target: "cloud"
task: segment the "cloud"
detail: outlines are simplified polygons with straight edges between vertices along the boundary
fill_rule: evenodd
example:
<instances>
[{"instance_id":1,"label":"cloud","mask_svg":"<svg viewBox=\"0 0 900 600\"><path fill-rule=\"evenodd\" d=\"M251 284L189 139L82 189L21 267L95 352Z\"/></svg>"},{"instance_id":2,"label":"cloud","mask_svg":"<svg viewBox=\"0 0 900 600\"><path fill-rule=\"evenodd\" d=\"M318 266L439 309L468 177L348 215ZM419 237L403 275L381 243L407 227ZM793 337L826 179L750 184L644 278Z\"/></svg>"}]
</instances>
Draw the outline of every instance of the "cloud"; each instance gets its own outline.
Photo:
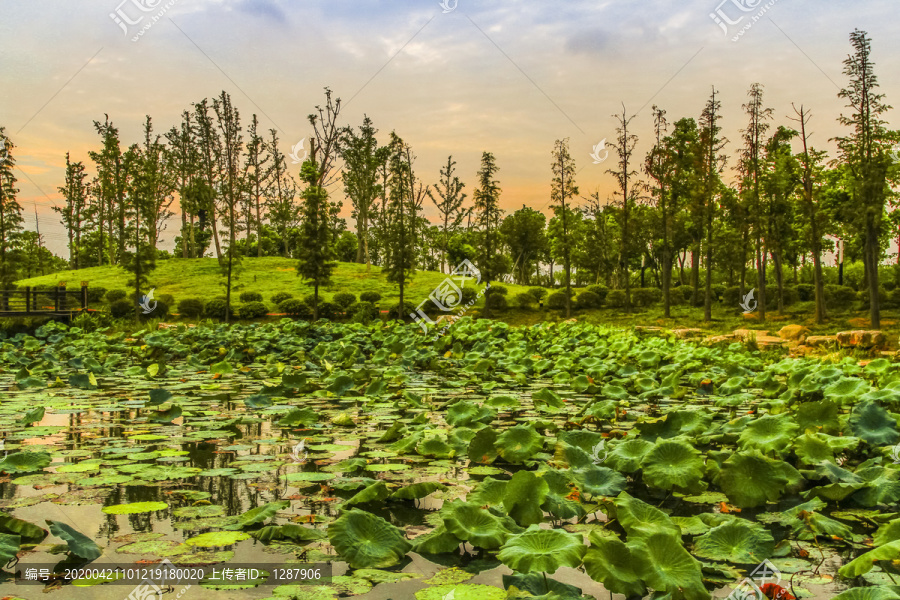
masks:
<instances>
[{"instance_id":1,"label":"cloud","mask_svg":"<svg viewBox=\"0 0 900 600\"><path fill-rule=\"evenodd\" d=\"M237 9L242 12L256 16L266 18L281 24L286 22L287 16L280 6L275 3L268 0L241 0L237 5Z\"/></svg>"},{"instance_id":2,"label":"cloud","mask_svg":"<svg viewBox=\"0 0 900 600\"><path fill-rule=\"evenodd\" d=\"M608 32L598 28L593 28L574 33L566 40L565 47L566 51L576 54L600 54L604 52L609 48L612 36Z\"/></svg>"}]
</instances>

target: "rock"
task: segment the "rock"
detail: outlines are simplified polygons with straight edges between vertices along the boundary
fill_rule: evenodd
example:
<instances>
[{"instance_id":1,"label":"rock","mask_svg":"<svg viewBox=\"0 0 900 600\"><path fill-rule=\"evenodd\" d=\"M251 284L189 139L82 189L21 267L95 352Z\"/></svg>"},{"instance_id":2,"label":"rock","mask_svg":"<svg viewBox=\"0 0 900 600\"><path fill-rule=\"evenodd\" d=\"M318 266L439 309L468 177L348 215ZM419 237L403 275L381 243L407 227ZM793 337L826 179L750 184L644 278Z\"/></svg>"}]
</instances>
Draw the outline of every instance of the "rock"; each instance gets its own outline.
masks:
<instances>
[{"instance_id":1,"label":"rock","mask_svg":"<svg viewBox=\"0 0 900 600\"><path fill-rule=\"evenodd\" d=\"M703 330L695 328L689 328L685 329L677 329L673 331L676 337L680 339L687 339L696 338L702 336Z\"/></svg>"},{"instance_id":2,"label":"rock","mask_svg":"<svg viewBox=\"0 0 900 600\"><path fill-rule=\"evenodd\" d=\"M809 334L809 329L801 325L793 324L784 327L779 330L778 335L781 339L792 341L802 344Z\"/></svg>"},{"instance_id":3,"label":"rock","mask_svg":"<svg viewBox=\"0 0 900 600\"><path fill-rule=\"evenodd\" d=\"M759 316L755 313L743 313L743 319L746 321L757 321L759 320Z\"/></svg>"},{"instance_id":4,"label":"rock","mask_svg":"<svg viewBox=\"0 0 900 600\"><path fill-rule=\"evenodd\" d=\"M881 331L871 330L856 330L852 331L839 332L836 337L837 342L841 347L870 348L882 347L886 345L887 339L885 335Z\"/></svg>"},{"instance_id":5,"label":"rock","mask_svg":"<svg viewBox=\"0 0 900 600\"><path fill-rule=\"evenodd\" d=\"M724 335L714 336L706 338L705 343L710 344L715 344L728 342L729 343L734 341L735 339L733 334L728 334Z\"/></svg>"},{"instance_id":6,"label":"rock","mask_svg":"<svg viewBox=\"0 0 900 600\"><path fill-rule=\"evenodd\" d=\"M816 348L835 345L837 342L837 336L810 336L805 339L805 345Z\"/></svg>"},{"instance_id":7,"label":"rock","mask_svg":"<svg viewBox=\"0 0 900 600\"><path fill-rule=\"evenodd\" d=\"M734 330L732 335L738 340L743 342L749 339L754 338L759 339L757 338L768 336L769 332L766 330L760 330L738 329L739 330Z\"/></svg>"},{"instance_id":8,"label":"rock","mask_svg":"<svg viewBox=\"0 0 900 600\"><path fill-rule=\"evenodd\" d=\"M785 347L788 345L788 341L776 336L763 335L756 337L755 341L758 347L764 350L779 347Z\"/></svg>"},{"instance_id":9,"label":"rock","mask_svg":"<svg viewBox=\"0 0 900 600\"><path fill-rule=\"evenodd\" d=\"M651 326L635 326L635 333L639 335L645 335L655 337L664 337L665 333L665 329L661 327Z\"/></svg>"}]
</instances>

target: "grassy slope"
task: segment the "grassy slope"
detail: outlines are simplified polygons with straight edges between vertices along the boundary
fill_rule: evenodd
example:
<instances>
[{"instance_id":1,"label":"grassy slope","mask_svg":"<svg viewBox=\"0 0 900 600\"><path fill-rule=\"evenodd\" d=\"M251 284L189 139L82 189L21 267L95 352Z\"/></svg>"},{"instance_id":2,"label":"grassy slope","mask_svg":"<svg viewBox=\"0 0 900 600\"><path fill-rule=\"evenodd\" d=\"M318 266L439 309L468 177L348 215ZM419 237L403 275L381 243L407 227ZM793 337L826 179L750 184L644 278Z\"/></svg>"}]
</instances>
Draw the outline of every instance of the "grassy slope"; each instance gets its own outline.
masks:
<instances>
[{"instance_id":1,"label":"grassy slope","mask_svg":"<svg viewBox=\"0 0 900 600\"><path fill-rule=\"evenodd\" d=\"M639 325L669 327L698 327L718 334L741 328L777 330L785 324L796 323L808 326L816 334L827 334L842 330L868 328L867 312L856 310L832 312L827 323L821 327L814 324L814 304L807 302L787 307L785 316L778 316L776 311L769 311L767 324L745 319L736 307L714 306L712 323L702 322L703 309L682 305L672 306L672 319L662 319L662 306L650 307L630 314L614 309L579 311L573 315L580 320L624 327ZM177 300L191 297L207 299L224 294L223 278L214 258L194 260L174 259L159 262L156 270L151 273L150 286L156 288L155 295L170 294ZM295 273L296 260L275 257L243 259L239 276L235 283L236 297L242 291L260 292L268 304L272 294L283 290L301 297L313 292L311 286L303 284ZM399 295L396 286L387 282L377 266L367 273L365 265L339 263L330 286L319 292L326 300L338 292L351 292L357 296L366 291L375 291L382 295L381 307L385 309L397 303ZM109 289L125 289L130 275L118 267L96 267L74 271L66 271L20 281L18 285L53 285L65 280L72 289L82 281ZM498 317L512 325L532 325L540 322L565 320L559 311L513 308L513 295L528 289L524 286L502 284L508 289L510 309ZM417 306L447 277L440 273L423 271L417 273L407 287L405 298ZM884 310L882 314L882 329L890 333L895 332L900 313L896 310Z\"/></svg>"},{"instance_id":2,"label":"grassy slope","mask_svg":"<svg viewBox=\"0 0 900 600\"><path fill-rule=\"evenodd\" d=\"M159 261L149 280L157 298L162 294L171 294L177 301L187 298L209 298L225 295L224 279L215 258L198 259L174 259ZM304 284L295 272L296 260L276 257L242 259L238 278L233 284L232 292L252 291L261 293L267 303L274 293L287 292L302 297L313 292L312 286ZM319 291L327 301L336 293L349 292L358 296L367 290L381 293L383 307L392 306L399 301L399 291L396 285L387 282L379 267L373 266L368 274L365 265L350 263L338 263L330 285ZM19 281L18 286L54 285L64 280L73 289L84 280L91 286L99 286L108 289L127 289L128 273L119 267L104 266L71 271L66 271ZM405 300L418 305L448 276L440 273L423 271L415 274L405 291ZM508 289L509 298L527 288L523 286L502 284Z\"/></svg>"}]
</instances>

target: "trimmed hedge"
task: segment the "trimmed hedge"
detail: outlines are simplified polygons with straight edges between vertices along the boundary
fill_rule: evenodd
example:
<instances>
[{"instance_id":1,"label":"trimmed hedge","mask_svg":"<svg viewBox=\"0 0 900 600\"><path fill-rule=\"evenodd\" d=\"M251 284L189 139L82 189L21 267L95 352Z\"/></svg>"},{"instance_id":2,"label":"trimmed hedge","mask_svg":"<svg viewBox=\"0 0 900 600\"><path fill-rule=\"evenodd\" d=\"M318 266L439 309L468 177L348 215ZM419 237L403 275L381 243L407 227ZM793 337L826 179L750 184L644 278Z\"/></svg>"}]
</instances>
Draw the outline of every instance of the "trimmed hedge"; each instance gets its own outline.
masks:
<instances>
[{"instance_id":1,"label":"trimmed hedge","mask_svg":"<svg viewBox=\"0 0 900 600\"><path fill-rule=\"evenodd\" d=\"M355 304L357 300L355 295L351 293L347 292L341 292L333 296L333 300L334 304L338 305L341 309L346 311L351 305Z\"/></svg>"},{"instance_id":2,"label":"trimmed hedge","mask_svg":"<svg viewBox=\"0 0 900 600\"><path fill-rule=\"evenodd\" d=\"M378 309L373 302L361 301L349 306L348 311L352 316L352 322L368 324L370 322L379 318L380 314Z\"/></svg>"},{"instance_id":3,"label":"trimmed hedge","mask_svg":"<svg viewBox=\"0 0 900 600\"><path fill-rule=\"evenodd\" d=\"M578 309L591 309L600 308L602 302L599 295L591 291L586 290L579 293L575 300L575 304Z\"/></svg>"},{"instance_id":4,"label":"trimmed hedge","mask_svg":"<svg viewBox=\"0 0 900 600\"><path fill-rule=\"evenodd\" d=\"M278 304L279 311L286 314L290 317L297 319L308 321L312 319L312 310L304 301L294 298L287 298Z\"/></svg>"},{"instance_id":5,"label":"trimmed hedge","mask_svg":"<svg viewBox=\"0 0 900 600\"><path fill-rule=\"evenodd\" d=\"M239 306L237 311L239 318L247 320L251 319L260 318L266 316L268 312L268 309L265 304L260 301L253 301L251 302L247 302Z\"/></svg>"},{"instance_id":6,"label":"trimmed hedge","mask_svg":"<svg viewBox=\"0 0 900 600\"><path fill-rule=\"evenodd\" d=\"M508 302L506 297L502 294L491 294L487 296L486 302L491 310L503 311L507 310L508 306ZM492 286L491 290L495 289ZM505 287L504 290L505 293Z\"/></svg>"},{"instance_id":7,"label":"trimmed hedge","mask_svg":"<svg viewBox=\"0 0 900 600\"><path fill-rule=\"evenodd\" d=\"M331 302L319 302L318 309L318 318L332 321L336 319L339 313L342 312L340 307L338 305Z\"/></svg>"},{"instance_id":8,"label":"trimmed hedge","mask_svg":"<svg viewBox=\"0 0 900 600\"><path fill-rule=\"evenodd\" d=\"M366 302L371 303L375 305L383 298L379 293L375 292L368 291L360 294L359 298L360 302Z\"/></svg>"},{"instance_id":9,"label":"trimmed hedge","mask_svg":"<svg viewBox=\"0 0 900 600\"><path fill-rule=\"evenodd\" d=\"M124 297L115 300L110 303L109 311L113 318L120 319L133 317L135 312L135 305Z\"/></svg>"},{"instance_id":10,"label":"trimmed hedge","mask_svg":"<svg viewBox=\"0 0 900 600\"><path fill-rule=\"evenodd\" d=\"M550 309L557 310L565 310L566 306L566 295L565 290L561 290L550 294L547 300L547 305ZM574 305L574 301L571 303Z\"/></svg>"},{"instance_id":11,"label":"trimmed hedge","mask_svg":"<svg viewBox=\"0 0 900 600\"><path fill-rule=\"evenodd\" d=\"M796 287L798 295L799 301L804 302L808 302L815 301L815 286L812 284L798 284Z\"/></svg>"},{"instance_id":12,"label":"trimmed hedge","mask_svg":"<svg viewBox=\"0 0 900 600\"><path fill-rule=\"evenodd\" d=\"M661 301L662 299L662 291L656 288L636 288L630 291L633 306L643 307L652 305Z\"/></svg>"},{"instance_id":13,"label":"trimmed hedge","mask_svg":"<svg viewBox=\"0 0 900 600\"><path fill-rule=\"evenodd\" d=\"M92 287L88 286L88 303L95 303L102 302L104 298L108 291L106 288L97 286L98 287Z\"/></svg>"},{"instance_id":14,"label":"trimmed hedge","mask_svg":"<svg viewBox=\"0 0 900 600\"><path fill-rule=\"evenodd\" d=\"M608 292L606 299L607 306L614 308L624 308L626 301L626 295L624 290L614 289Z\"/></svg>"},{"instance_id":15,"label":"trimmed hedge","mask_svg":"<svg viewBox=\"0 0 900 600\"><path fill-rule=\"evenodd\" d=\"M227 306L225 298L214 298L214 299L207 301L204 307L204 317L221 320L225 320L226 316L226 308ZM232 306L228 312L229 318L234 316L234 307Z\"/></svg>"},{"instance_id":16,"label":"trimmed hedge","mask_svg":"<svg viewBox=\"0 0 900 600\"><path fill-rule=\"evenodd\" d=\"M534 304L535 300L534 296L528 292L522 292L514 296L513 301L518 308L529 308Z\"/></svg>"},{"instance_id":17,"label":"trimmed hedge","mask_svg":"<svg viewBox=\"0 0 900 600\"><path fill-rule=\"evenodd\" d=\"M597 295L600 299L600 303L598 306L602 305L605 301L609 291L609 289L604 286L600 285L590 285L585 288L585 291L590 292Z\"/></svg>"},{"instance_id":18,"label":"trimmed hedge","mask_svg":"<svg viewBox=\"0 0 900 600\"><path fill-rule=\"evenodd\" d=\"M539 302L544 299L548 295L548 291L544 288L540 287L535 287L530 289L526 292L532 296L535 302Z\"/></svg>"},{"instance_id":19,"label":"trimmed hedge","mask_svg":"<svg viewBox=\"0 0 900 600\"><path fill-rule=\"evenodd\" d=\"M178 312L182 317L197 318L202 315L204 307L204 300L197 298L187 298L179 302L177 306Z\"/></svg>"},{"instance_id":20,"label":"trimmed hedge","mask_svg":"<svg viewBox=\"0 0 900 600\"><path fill-rule=\"evenodd\" d=\"M123 300L128 297L128 293L124 290L109 290L106 294L106 300L110 305L114 303L119 300Z\"/></svg>"},{"instance_id":21,"label":"trimmed hedge","mask_svg":"<svg viewBox=\"0 0 900 600\"><path fill-rule=\"evenodd\" d=\"M270 301L277 306L286 300L293 299L294 295L290 293L286 292L277 292L270 297Z\"/></svg>"},{"instance_id":22,"label":"trimmed hedge","mask_svg":"<svg viewBox=\"0 0 900 600\"><path fill-rule=\"evenodd\" d=\"M239 298L242 303L263 302L263 298L262 294L255 292L242 292L239 297Z\"/></svg>"},{"instance_id":23,"label":"trimmed hedge","mask_svg":"<svg viewBox=\"0 0 900 600\"><path fill-rule=\"evenodd\" d=\"M847 310L853 308L853 304L857 297L856 293L851 287L829 284L825 286L825 293L826 305L828 309L837 310Z\"/></svg>"},{"instance_id":24,"label":"trimmed hedge","mask_svg":"<svg viewBox=\"0 0 900 600\"><path fill-rule=\"evenodd\" d=\"M417 307L412 303L405 300L403 308L399 303L390 308L388 312L388 320L395 320L399 318L397 317L402 315L404 320L412 320L409 316L411 313L415 313ZM470 288L463 288L463 295L465 298L465 292ZM474 296L474 290L472 290Z\"/></svg>"}]
</instances>

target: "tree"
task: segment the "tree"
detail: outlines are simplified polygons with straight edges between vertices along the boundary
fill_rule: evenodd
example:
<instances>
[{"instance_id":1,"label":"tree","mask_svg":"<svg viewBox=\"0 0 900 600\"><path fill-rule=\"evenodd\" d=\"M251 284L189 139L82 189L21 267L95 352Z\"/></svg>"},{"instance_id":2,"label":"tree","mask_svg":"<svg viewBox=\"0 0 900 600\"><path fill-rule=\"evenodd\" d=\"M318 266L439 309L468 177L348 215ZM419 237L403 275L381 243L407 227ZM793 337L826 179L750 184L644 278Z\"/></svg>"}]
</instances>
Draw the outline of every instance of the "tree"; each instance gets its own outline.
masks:
<instances>
[{"instance_id":1,"label":"tree","mask_svg":"<svg viewBox=\"0 0 900 600\"><path fill-rule=\"evenodd\" d=\"M766 231L768 247L772 257L778 291L778 313L783 315L784 309L783 291L784 287L783 266L786 254L796 250L796 225L794 221L792 198L800 182L799 165L791 150L791 140L798 135L794 130L780 126L767 142L765 149L765 167L763 173L763 190L766 200L768 217Z\"/></svg>"},{"instance_id":2,"label":"tree","mask_svg":"<svg viewBox=\"0 0 900 600\"><path fill-rule=\"evenodd\" d=\"M578 195L579 191L574 181L575 169L575 163L569 152L569 139L556 140L554 149L552 153L553 159L551 166L553 174L553 179L551 185L551 202L554 213L560 219L562 227L561 236L559 240L562 256L565 276L566 294L566 317L571 318L571 258L574 242L569 224L570 216L570 209L567 205L567 200Z\"/></svg>"},{"instance_id":3,"label":"tree","mask_svg":"<svg viewBox=\"0 0 900 600\"><path fill-rule=\"evenodd\" d=\"M884 103L884 94L876 93L879 86L871 57L871 40L866 32L856 29L849 37L854 52L845 59L843 74L850 78L849 86L842 89L838 94L852 111L850 115L840 114L839 123L852 129L849 135L836 138L841 160L847 165L850 178L849 184L855 217L851 223L863 240L863 260L869 295L871 327L875 329L880 328L879 284L878 268L881 254L879 240L882 232L887 192L887 176L890 163L889 150L890 136L881 117L891 107Z\"/></svg>"},{"instance_id":4,"label":"tree","mask_svg":"<svg viewBox=\"0 0 900 600\"><path fill-rule=\"evenodd\" d=\"M200 160L191 113L183 110L180 128L173 127L165 134L168 141L167 160L174 179L174 187L178 194L181 217L181 258L197 258L203 254L197 252L197 242L195 228L195 219L199 211L204 209L208 202L201 201L201 195L195 192L197 185L201 183L200 176Z\"/></svg>"},{"instance_id":5,"label":"tree","mask_svg":"<svg viewBox=\"0 0 900 600\"><path fill-rule=\"evenodd\" d=\"M632 167L633 156L638 140L638 136L630 132L629 127L634 115L628 117L624 104L622 114L612 115L618 120L616 141L612 144L618 155L618 170L608 170L615 178L619 188L614 194L622 199L622 230L620 260L620 265L624 272L625 294L625 309L630 312L631 308L629 262L629 219L632 208L639 199L642 188L640 182L635 180L637 173Z\"/></svg>"},{"instance_id":6,"label":"tree","mask_svg":"<svg viewBox=\"0 0 900 600\"><path fill-rule=\"evenodd\" d=\"M0 154L0 281L6 288L15 278L15 268L8 254L18 241L18 237L22 231L23 227L22 209L16 197L19 191L16 187L17 178L14 174L15 159L12 152L15 146L5 134L5 128L0 127L0 140L3 144Z\"/></svg>"},{"instance_id":7,"label":"tree","mask_svg":"<svg viewBox=\"0 0 900 600\"><path fill-rule=\"evenodd\" d=\"M156 252L152 234L155 219L159 186L160 168L158 161L161 152L158 141L152 139L152 126L148 116L144 128L145 140L143 148L134 144L125 154L125 161L132 175L127 190L125 211L131 218L130 228L134 251L125 250L119 265L133 275L128 283L133 287L134 293L135 319L140 318L141 308L137 301L142 296L142 290L148 282L149 272L156 268ZM147 242L143 243L143 236L147 236Z\"/></svg>"},{"instance_id":8,"label":"tree","mask_svg":"<svg viewBox=\"0 0 900 600\"><path fill-rule=\"evenodd\" d=\"M208 101L205 99L194 104L194 136L197 142L199 153L200 169L206 182L206 190L210 192L208 205L198 207L198 217L200 211L204 211L210 224L216 254L220 267L224 266L220 239L218 231L218 212L216 200L216 196L221 193L222 167L218 158L222 153L222 141L216 128L215 122L210 114ZM205 199L203 194L197 194L197 199Z\"/></svg>"},{"instance_id":9,"label":"tree","mask_svg":"<svg viewBox=\"0 0 900 600\"><path fill-rule=\"evenodd\" d=\"M213 101L213 108L215 112L221 140L216 158L219 165L219 170L223 175L221 200L229 230L229 245L227 251L227 262L223 269L226 279L226 304L225 317L226 323L230 320L232 280L235 274L235 262L240 260L236 250L236 234L238 230L237 211L240 200L240 191L243 186L240 159L243 145L239 112L233 105L229 95L223 90L220 96Z\"/></svg>"},{"instance_id":10,"label":"tree","mask_svg":"<svg viewBox=\"0 0 900 600\"><path fill-rule=\"evenodd\" d=\"M749 204L755 238L756 263L758 278L757 282L759 317L762 322L766 317L766 250L763 245L763 236L765 213L766 209L762 202L761 186L762 158L764 147L763 139L770 126L766 121L772 117L773 109L763 107L763 85L754 82L748 93L750 101L742 107L749 118L748 126L743 131L744 148L740 153L741 189Z\"/></svg>"},{"instance_id":11,"label":"tree","mask_svg":"<svg viewBox=\"0 0 900 600\"><path fill-rule=\"evenodd\" d=\"M65 186L58 188L65 201L65 207L54 206L53 210L61 214L61 222L67 230L70 268L76 270L80 268L80 260L82 252L81 240L86 214L88 187L85 181L87 176L83 162L71 163L70 154L66 152L66 163Z\"/></svg>"},{"instance_id":12,"label":"tree","mask_svg":"<svg viewBox=\"0 0 900 600\"><path fill-rule=\"evenodd\" d=\"M827 316L824 295L824 279L821 259L822 249L823 211L820 210L821 180L823 168L822 162L827 154L823 151L817 151L809 146L810 133L806 129L812 115L801 105L800 110L794 108L797 115L797 120L800 124L800 136L803 146L803 152L797 157L799 161L801 170L801 193L802 203L809 226L808 243L813 255L816 311L816 324L823 324Z\"/></svg>"},{"instance_id":13,"label":"tree","mask_svg":"<svg viewBox=\"0 0 900 600\"><path fill-rule=\"evenodd\" d=\"M434 194L430 189L427 194L440 213L441 241L440 247L442 251L440 264L442 273L446 272L445 265L448 254L450 239L459 228L467 213L463 206L467 195L462 192L465 186L454 173L456 163L450 155L448 157L446 166L441 169L439 182L434 187Z\"/></svg>"},{"instance_id":14,"label":"tree","mask_svg":"<svg viewBox=\"0 0 900 600\"><path fill-rule=\"evenodd\" d=\"M94 121L94 127L102 139L103 147L100 152L90 152L89 157L97 164L99 191L99 209L97 217L100 236L100 250L104 249L103 226L107 227L106 235L110 250L110 264L116 264L124 252L125 244L125 226L126 220L125 191L128 184L129 174L120 145L118 129L110 121L108 115L105 115L105 122ZM99 266L103 264L103 253L98 255ZM113 235L115 225L117 229L117 235Z\"/></svg>"},{"instance_id":15,"label":"tree","mask_svg":"<svg viewBox=\"0 0 900 600\"><path fill-rule=\"evenodd\" d=\"M165 229L165 222L174 214L169 209L174 199L173 193L175 189L175 174L168 162L168 155L159 135L153 136L153 128L151 118L147 115L144 127L144 145L141 151L140 173L143 178L143 191L146 195L149 209L146 217L148 244L155 255L161 231Z\"/></svg>"},{"instance_id":16,"label":"tree","mask_svg":"<svg viewBox=\"0 0 900 600\"><path fill-rule=\"evenodd\" d=\"M706 266L704 316L704 321L711 321L712 290L711 290L713 266L712 259L713 237L713 221L716 210L716 198L722 185L720 176L725 163L726 158L719 153L728 141L720 138L719 113L721 109L721 102L716 99L717 93L713 87L711 95L702 113L700 121L700 137L704 167L702 176L704 201L704 212L706 220Z\"/></svg>"},{"instance_id":17,"label":"tree","mask_svg":"<svg viewBox=\"0 0 900 600\"><path fill-rule=\"evenodd\" d=\"M668 126L665 110L653 105L654 130L655 144L645 159L645 171L655 184L651 189L651 195L655 198L660 215L660 226L662 237L661 252L662 274L662 284L664 307L664 317L669 318L671 314L671 296L670 292L671 284L672 258L670 235L672 215L671 196L671 181L670 177L674 168L672 152L667 146L665 136Z\"/></svg>"},{"instance_id":18,"label":"tree","mask_svg":"<svg viewBox=\"0 0 900 600\"><path fill-rule=\"evenodd\" d=\"M517 283L524 285L531 285L531 276L536 270L540 261L548 251L548 244L545 230L547 222L546 216L540 211L524 206L505 218L500 227L500 231L503 241L510 251Z\"/></svg>"},{"instance_id":19,"label":"tree","mask_svg":"<svg viewBox=\"0 0 900 600\"><path fill-rule=\"evenodd\" d=\"M414 158L410 148L396 133L392 131L389 147L387 190L387 197L383 204L384 208L383 220L385 230L383 271L388 281L399 285L399 301L398 320L402 320L405 309L405 285L415 273L417 266L417 255L413 242L417 237L418 216L424 199L425 191L421 183L417 184L413 168Z\"/></svg>"},{"instance_id":20,"label":"tree","mask_svg":"<svg viewBox=\"0 0 900 600\"><path fill-rule=\"evenodd\" d=\"M375 136L377 132L368 116L364 116L364 120L357 133L349 126L342 131L341 146L341 153L345 166L342 176L346 196L350 198L353 208L353 216L356 220L357 240L358 240L356 262L367 264L367 273L372 265L369 250L369 229L373 205L381 193L378 170L379 166L378 144Z\"/></svg>"},{"instance_id":21,"label":"tree","mask_svg":"<svg viewBox=\"0 0 900 600\"><path fill-rule=\"evenodd\" d=\"M269 170L266 165L270 159L265 141L258 133L258 120L257 115L253 114L248 129L249 138L246 147L246 155L244 169L244 179L247 197L248 217L246 221L248 240L251 231L255 225L257 241L257 257L263 257L262 231L263 221L261 209L264 203L263 194L267 186L267 178L269 174Z\"/></svg>"},{"instance_id":22,"label":"tree","mask_svg":"<svg viewBox=\"0 0 900 600\"><path fill-rule=\"evenodd\" d=\"M288 171L286 157L278 148L279 142L276 129L270 129L271 140L268 145L268 150L272 157L272 163L266 178L268 185L266 192L266 207L270 222L275 228L281 241L284 258L290 257L289 231L297 226L299 222L299 209L295 202L297 191L297 184Z\"/></svg>"},{"instance_id":23,"label":"tree","mask_svg":"<svg viewBox=\"0 0 900 600\"><path fill-rule=\"evenodd\" d=\"M476 225L481 235L481 239L478 266L486 283L486 289L490 289L490 282L497 274L497 252L499 248L499 229L502 212L499 207L499 199L501 191L498 181L494 179L498 169L493 153L483 151L480 170L477 175L479 186L473 194L473 210L476 217ZM490 317L490 303L489 298L485 300L484 317Z\"/></svg>"}]
</instances>

